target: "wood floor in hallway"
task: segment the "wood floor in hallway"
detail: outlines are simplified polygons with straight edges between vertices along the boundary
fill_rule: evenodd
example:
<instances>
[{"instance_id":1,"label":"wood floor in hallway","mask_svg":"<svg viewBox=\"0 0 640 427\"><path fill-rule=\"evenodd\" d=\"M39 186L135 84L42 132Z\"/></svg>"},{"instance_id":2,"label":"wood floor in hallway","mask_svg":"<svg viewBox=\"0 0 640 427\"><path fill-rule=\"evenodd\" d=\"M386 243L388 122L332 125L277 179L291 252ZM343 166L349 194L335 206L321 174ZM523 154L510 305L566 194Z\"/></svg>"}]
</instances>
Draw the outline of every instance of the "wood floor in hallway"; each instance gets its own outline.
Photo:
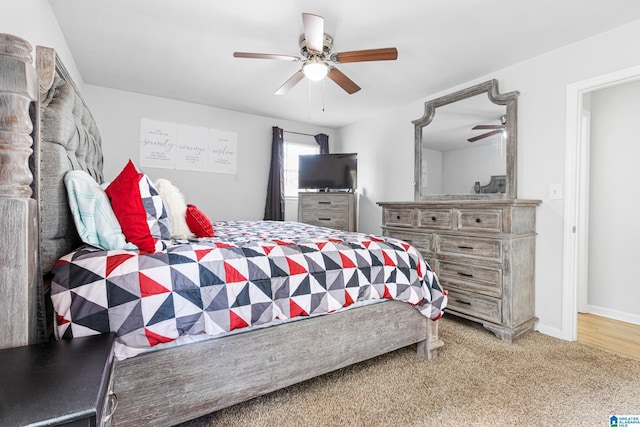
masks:
<instances>
[{"instance_id":1,"label":"wood floor in hallway","mask_svg":"<svg viewBox=\"0 0 640 427\"><path fill-rule=\"evenodd\" d=\"M591 314L578 313L578 333L577 340L582 343L590 345L627 357L640 361L640 326Z\"/></svg>"}]
</instances>

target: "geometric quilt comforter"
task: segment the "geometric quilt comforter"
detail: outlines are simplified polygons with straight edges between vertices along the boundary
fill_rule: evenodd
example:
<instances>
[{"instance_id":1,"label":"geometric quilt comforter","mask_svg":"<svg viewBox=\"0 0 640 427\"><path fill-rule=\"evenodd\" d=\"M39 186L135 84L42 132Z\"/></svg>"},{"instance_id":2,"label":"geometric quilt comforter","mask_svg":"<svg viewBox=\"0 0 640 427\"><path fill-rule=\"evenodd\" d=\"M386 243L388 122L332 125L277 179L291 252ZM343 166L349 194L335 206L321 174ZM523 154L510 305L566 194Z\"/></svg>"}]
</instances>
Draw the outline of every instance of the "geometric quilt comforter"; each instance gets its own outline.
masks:
<instances>
[{"instance_id":1,"label":"geometric quilt comforter","mask_svg":"<svg viewBox=\"0 0 640 427\"><path fill-rule=\"evenodd\" d=\"M431 319L439 319L446 305L447 298L434 273L414 247L396 239L341 231L294 222L266 221L228 221L214 223L215 237L185 241L167 241L167 249L159 253L140 255L138 251L122 250L105 251L87 245L61 258L53 270L51 297L56 315L57 334L62 339L111 332L116 332L116 357L120 359L133 356L158 344L172 341L185 334L207 334L213 336L250 326L264 324L276 320L330 313L359 301L382 299L394 299L407 302Z\"/></svg>"}]
</instances>

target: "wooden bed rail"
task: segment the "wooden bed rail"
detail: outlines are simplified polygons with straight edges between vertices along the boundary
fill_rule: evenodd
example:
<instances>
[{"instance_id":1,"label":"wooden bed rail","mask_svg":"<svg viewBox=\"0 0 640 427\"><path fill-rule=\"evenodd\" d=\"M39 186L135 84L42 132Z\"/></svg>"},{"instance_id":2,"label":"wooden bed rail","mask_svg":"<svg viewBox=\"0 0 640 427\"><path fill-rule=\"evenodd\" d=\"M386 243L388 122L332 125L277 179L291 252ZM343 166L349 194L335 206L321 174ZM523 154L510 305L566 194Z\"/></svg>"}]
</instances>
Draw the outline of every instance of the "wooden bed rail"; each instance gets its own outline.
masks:
<instances>
[{"instance_id":1,"label":"wooden bed rail","mask_svg":"<svg viewBox=\"0 0 640 427\"><path fill-rule=\"evenodd\" d=\"M42 280L39 267L39 246L37 202L33 197L32 185L34 180L30 166L33 161L34 137L37 143L39 131L38 125L39 110L38 106L39 80L31 58L31 45L23 39L7 34L0 34L0 265L0 331L0 348L8 348L30 344L37 341L37 309L39 294L39 284Z\"/></svg>"}]
</instances>

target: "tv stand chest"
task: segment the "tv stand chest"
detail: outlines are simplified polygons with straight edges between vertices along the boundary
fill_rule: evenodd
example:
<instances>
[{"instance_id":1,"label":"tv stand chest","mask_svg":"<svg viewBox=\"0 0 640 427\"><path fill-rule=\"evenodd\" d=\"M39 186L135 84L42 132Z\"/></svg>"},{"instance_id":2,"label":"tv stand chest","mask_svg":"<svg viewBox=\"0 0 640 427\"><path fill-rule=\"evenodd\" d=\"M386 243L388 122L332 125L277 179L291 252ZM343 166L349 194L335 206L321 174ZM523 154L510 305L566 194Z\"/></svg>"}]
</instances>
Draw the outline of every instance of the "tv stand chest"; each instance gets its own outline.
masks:
<instances>
[{"instance_id":1,"label":"tv stand chest","mask_svg":"<svg viewBox=\"0 0 640 427\"><path fill-rule=\"evenodd\" d=\"M356 216L356 200L355 193L351 192L300 192L298 200L298 220L303 223L348 231L357 231Z\"/></svg>"}]
</instances>

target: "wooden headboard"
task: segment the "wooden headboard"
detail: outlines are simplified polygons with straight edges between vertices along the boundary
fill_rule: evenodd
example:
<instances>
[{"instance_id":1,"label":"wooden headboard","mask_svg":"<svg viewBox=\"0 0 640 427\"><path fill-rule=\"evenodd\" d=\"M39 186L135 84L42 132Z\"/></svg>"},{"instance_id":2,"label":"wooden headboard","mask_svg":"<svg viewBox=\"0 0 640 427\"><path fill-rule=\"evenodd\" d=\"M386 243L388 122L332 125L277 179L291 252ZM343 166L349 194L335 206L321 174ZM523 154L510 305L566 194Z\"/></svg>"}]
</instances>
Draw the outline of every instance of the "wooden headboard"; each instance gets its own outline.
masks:
<instances>
[{"instance_id":1,"label":"wooden headboard","mask_svg":"<svg viewBox=\"0 0 640 427\"><path fill-rule=\"evenodd\" d=\"M48 287L46 278L56 260L76 247L80 242L69 210L63 178L67 170L80 169L87 171L99 182L103 181L101 140L95 122L67 71L53 49L37 46L35 67L32 58L32 46L20 37L0 33L0 219L2 240L0 247L0 314L0 349L30 344L48 339L51 332L51 313L45 304Z\"/></svg>"}]
</instances>

